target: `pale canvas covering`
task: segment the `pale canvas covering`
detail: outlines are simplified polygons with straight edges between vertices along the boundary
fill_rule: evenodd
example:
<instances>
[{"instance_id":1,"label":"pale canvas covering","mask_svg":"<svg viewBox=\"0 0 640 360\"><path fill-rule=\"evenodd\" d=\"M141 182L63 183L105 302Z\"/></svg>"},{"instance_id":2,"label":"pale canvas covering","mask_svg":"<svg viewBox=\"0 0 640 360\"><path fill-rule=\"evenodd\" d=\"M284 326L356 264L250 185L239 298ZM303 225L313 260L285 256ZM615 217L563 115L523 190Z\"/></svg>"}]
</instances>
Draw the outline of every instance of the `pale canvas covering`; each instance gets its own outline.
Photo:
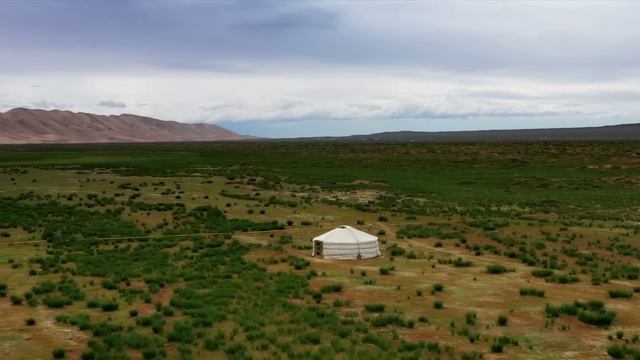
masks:
<instances>
[{"instance_id":1,"label":"pale canvas covering","mask_svg":"<svg viewBox=\"0 0 640 360\"><path fill-rule=\"evenodd\" d=\"M316 237L312 239L313 247L312 256L321 256L326 259L365 259L380 256L378 237L346 225L344 225Z\"/></svg>"}]
</instances>

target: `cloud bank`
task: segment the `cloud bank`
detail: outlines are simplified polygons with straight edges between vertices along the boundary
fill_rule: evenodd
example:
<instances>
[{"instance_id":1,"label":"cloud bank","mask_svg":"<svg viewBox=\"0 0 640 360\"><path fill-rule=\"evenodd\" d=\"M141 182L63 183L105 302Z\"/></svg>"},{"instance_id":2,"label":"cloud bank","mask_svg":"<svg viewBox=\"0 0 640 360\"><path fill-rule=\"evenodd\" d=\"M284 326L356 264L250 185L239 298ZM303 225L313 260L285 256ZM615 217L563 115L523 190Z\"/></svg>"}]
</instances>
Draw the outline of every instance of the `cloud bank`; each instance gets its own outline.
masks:
<instances>
[{"instance_id":1,"label":"cloud bank","mask_svg":"<svg viewBox=\"0 0 640 360\"><path fill-rule=\"evenodd\" d=\"M123 101L107 100L103 100L98 103L99 106L108 108L117 109L122 109L127 107L126 103L122 102Z\"/></svg>"},{"instance_id":2,"label":"cloud bank","mask_svg":"<svg viewBox=\"0 0 640 360\"><path fill-rule=\"evenodd\" d=\"M640 3L632 2L331 2L56 2L4 2L0 6L0 107L37 106L104 113L120 110L187 122L215 122L252 135L274 134L267 126L277 130L276 136L300 135L300 127L310 135L333 130L338 135L406 126L408 130L457 129L481 129L496 126L523 127L555 126L562 118L564 127L640 121L640 47L633 45L640 42Z\"/></svg>"}]
</instances>

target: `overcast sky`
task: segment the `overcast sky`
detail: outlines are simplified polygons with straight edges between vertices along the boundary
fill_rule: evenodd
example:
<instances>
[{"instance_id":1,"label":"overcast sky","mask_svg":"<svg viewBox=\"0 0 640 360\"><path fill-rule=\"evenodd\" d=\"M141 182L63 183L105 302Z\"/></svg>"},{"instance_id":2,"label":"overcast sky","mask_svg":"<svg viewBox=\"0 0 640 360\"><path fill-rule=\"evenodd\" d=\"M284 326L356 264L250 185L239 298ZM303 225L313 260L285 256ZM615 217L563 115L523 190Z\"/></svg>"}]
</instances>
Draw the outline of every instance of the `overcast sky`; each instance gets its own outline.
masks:
<instances>
[{"instance_id":1,"label":"overcast sky","mask_svg":"<svg viewBox=\"0 0 640 360\"><path fill-rule=\"evenodd\" d=\"M579 126L640 122L640 2L519 1L471 2L294 1L283 2L125 1L22 1L0 1L0 112L15 107L56 108L105 114L135 113L168 120L215 123L245 134L275 137L339 135L397 130L445 130Z\"/></svg>"}]
</instances>

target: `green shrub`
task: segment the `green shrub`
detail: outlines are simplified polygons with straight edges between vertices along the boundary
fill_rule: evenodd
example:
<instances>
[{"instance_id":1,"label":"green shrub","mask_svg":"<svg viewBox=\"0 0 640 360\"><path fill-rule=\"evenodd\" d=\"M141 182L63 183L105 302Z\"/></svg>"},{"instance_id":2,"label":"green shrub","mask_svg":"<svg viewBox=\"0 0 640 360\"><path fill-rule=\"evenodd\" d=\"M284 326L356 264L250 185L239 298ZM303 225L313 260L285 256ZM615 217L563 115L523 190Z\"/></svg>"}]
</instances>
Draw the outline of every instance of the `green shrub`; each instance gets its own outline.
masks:
<instances>
[{"instance_id":1,"label":"green shrub","mask_svg":"<svg viewBox=\"0 0 640 360\"><path fill-rule=\"evenodd\" d=\"M173 308L169 306L163 306L162 309L162 313L163 315L168 317L169 316L173 316L175 312Z\"/></svg>"},{"instance_id":2,"label":"green shrub","mask_svg":"<svg viewBox=\"0 0 640 360\"><path fill-rule=\"evenodd\" d=\"M548 277L554 275L554 271L549 269L538 269L532 271L532 275L535 277L541 277L543 278Z\"/></svg>"},{"instance_id":3,"label":"green shrub","mask_svg":"<svg viewBox=\"0 0 640 360\"><path fill-rule=\"evenodd\" d=\"M21 305L23 300L23 298L17 295L11 295L10 299L12 304L15 305Z\"/></svg>"},{"instance_id":4,"label":"green shrub","mask_svg":"<svg viewBox=\"0 0 640 360\"><path fill-rule=\"evenodd\" d=\"M443 302L438 300L439 301L434 301L433 304L433 308L436 309L443 309L444 305L444 303Z\"/></svg>"},{"instance_id":5,"label":"green shrub","mask_svg":"<svg viewBox=\"0 0 640 360\"><path fill-rule=\"evenodd\" d=\"M626 356L626 349L619 345L615 344L610 346L607 349L607 353L611 358L616 359L624 359Z\"/></svg>"},{"instance_id":6,"label":"green shrub","mask_svg":"<svg viewBox=\"0 0 640 360\"><path fill-rule=\"evenodd\" d=\"M139 313L137 309L132 309L130 310L129 311L129 316L132 317L137 317Z\"/></svg>"},{"instance_id":7,"label":"green shrub","mask_svg":"<svg viewBox=\"0 0 640 360\"><path fill-rule=\"evenodd\" d=\"M243 344L239 343L235 343L237 344L227 346L225 349L225 352L228 357L234 359L243 359L245 356L246 351L247 353L247 347Z\"/></svg>"},{"instance_id":8,"label":"green shrub","mask_svg":"<svg viewBox=\"0 0 640 360\"><path fill-rule=\"evenodd\" d=\"M384 312L386 307L386 305L378 303L373 303L375 304L365 304L364 307L366 311L371 312L378 312L376 313Z\"/></svg>"},{"instance_id":9,"label":"green shrub","mask_svg":"<svg viewBox=\"0 0 640 360\"><path fill-rule=\"evenodd\" d=\"M435 292L442 292L444 289L444 285L441 283L437 283L432 286L432 290Z\"/></svg>"},{"instance_id":10,"label":"green shrub","mask_svg":"<svg viewBox=\"0 0 640 360\"><path fill-rule=\"evenodd\" d=\"M297 270L301 270L305 268L311 264L308 260L299 257L293 256L289 256L288 261L291 266L292 266Z\"/></svg>"},{"instance_id":11,"label":"green shrub","mask_svg":"<svg viewBox=\"0 0 640 360\"><path fill-rule=\"evenodd\" d=\"M546 281L549 282L563 284L575 283L580 281L579 277L575 275L561 274L560 275L556 274L546 278Z\"/></svg>"},{"instance_id":12,"label":"green shrub","mask_svg":"<svg viewBox=\"0 0 640 360\"><path fill-rule=\"evenodd\" d=\"M399 315L395 314L389 315L383 315L377 316L371 319L372 326L377 327L385 327L389 325L406 326L407 322Z\"/></svg>"},{"instance_id":13,"label":"green shrub","mask_svg":"<svg viewBox=\"0 0 640 360\"><path fill-rule=\"evenodd\" d=\"M497 324L500 326L506 326L508 322L508 317L504 315L499 315L498 319L497 320Z\"/></svg>"},{"instance_id":14,"label":"green shrub","mask_svg":"<svg viewBox=\"0 0 640 360\"><path fill-rule=\"evenodd\" d=\"M521 296L528 296L543 297L545 296L545 292L546 291L533 288L520 288L519 292Z\"/></svg>"},{"instance_id":15,"label":"green shrub","mask_svg":"<svg viewBox=\"0 0 640 360\"><path fill-rule=\"evenodd\" d=\"M462 234L453 232L451 233L447 233L443 232L441 228L437 227L428 227L424 225L414 225L408 225L398 230L397 234L399 238L429 238L433 237L441 239L451 239L458 238Z\"/></svg>"},{"instance_id":16,"label":"green shrub","mask_svg":"<svg viewBox=\"0 0 640 360\"><path fill-rule=\"evenodd\" d=\"M89 299L91 300L87 300L87 307L90 308L97 308L101 307L102 302L100 300L96 299Z\"/></svg>"},{"instance_id":17,"label":"green shrub","mask_svg":"<svg viewBox=\"0 0 640 360\"><path fill-rule=\"evenodd\" d=\"M154 349L146 349L142 351L143 359L148 360L152 359L156 359L158 356L158 351L157 351Z\"/></svg>"},{"instance_id":18,"label":"green shrub","mask_svg":"<svg viewBox=\"0 0 640 360\"><path fill-rule=\"evenodd\" d=\"M491 274L502 274L507 272L512 271L503 265L499 264L495 264L491 265L488 265L486 268L488 273Z\"/></svg>"},{"instance_id":19,"label":"green shrub","mask_svg":"<svg viewBox=\"0 0 640 360\"><path fill-rule=\"evenodd\" d=\"M183 321L176 321L172 330L167 337L169 341L173 342L177 342L185 344L191 343L196 340L196 336L190 323Z\"/></svg>"},{"instance_id":20,"label":"green shrub","mask_svg":"<svg viewBox=\"0 0 640 360\"><path fill-rule=\"evenodd\" d=\"M215 351L224 347L226 343L225 342L225 333L220 330L216 330L216 332L211 336L204 339L204 345L205 349L211 351Z\"/></svg>"},{"instance_id":21,"label":"green shrub","mask_svg":"<svg viewBox=\"0 0 640 360\"><path fill-rule=\"evenodd\" d=\"M320 288L321 293L338 293L342 291L343 287L341 284L331 284L321 287L321 290Z\"/></svg>"},{"instance_id":22,"label":"green shrub","mask_svg":"<svg viewBox=\"0 0 640 360\"><path fill-rule=\"evenodd\" d=\"M609 290L609 297L612 298L621 298L628 299L632 297L634 293L630 290L620 289L611 289L613 290Z\"/></svg>"},{"instance_id":23,"label":"green shrub","mask_svg":"<svg viewBox=\"0 0 640 360\"><path fill-rule=\"evenodd\" d=\"M481 352L473 351L471 352L462 352L460 355L460 359L463 360L482 360L484 357L482 353Z\"/></svg>"},{"instance_id":24,"label":"green shrub","mask_svg":"<svg viewBox=\"0 0 640 360\"><path fill-rule=\"evenodd\" d=\"M469 260L463 260L462 258L458 258L452 262L455 267L469 267L473 265L473 262Z\"/></svg>"},{"instance_id":25,"label":"green shrub","mask_svg":"<svg viewBox=\"0 0 640 360\"><path fill-rule=\"evenodd\" d=\"M36 324L36 320L33 318L28 318L25 320L25 324L28 326L32 326Z\"/></svg>"},{"instance_id":26,"label":"green shrub","mask_svg":"<svg viewBox=\"0 0 640 360\"><path fill-rule=\"evenodd\" d=\"M44 298L43 302L47 307L52 308L61 308L72 303L71 302L70 300L66 298L58 296L50 296L45 298Z\"/></svg>"},{"instance_id":27,"label":"green shrub","mask_svg":"<svg viewBox=\"0 0 640 360\"><path fill-rule=\"evenodd\" d=\"M104 312L110 312L118 310L119 306L119 303L115 301L106 301L101 304L101 307Z\"/></svg>"},{"instance_id":28,"label":"green shrub","mask_svg":"<svg viewBox=\"0 0 640 360\"><path fill-rule=\"evenodd\" d=\"M468 325L473 326L476 324L477 320L477 316L476 312L470 311L465 314L465 321L467 324Z\"/></svg>"},{"instance_id":29,"label":"green shrub","mask_svg":"<svg viewBox=\"0 0 640 360\"><path fill-rule=\"evenodd\" d=\"M280 236L280 237L278 240L278 244L283 245L290 244L294 241L293 240L292 236L288 235L282 235L284 236Z\"/></svg>"},{"instance_id":30,"label":"green shrub","mask_svg":"<svg viewBox=\"0 0 640 360\"><path fill-rule=\"evenodd\" d=\"M558 306L546 305L545 310L548 317L557 317L561 315L577 316L579 321L596 326L607 326L612 324L616 316L615 311L607 310L602 302L597 300L591 300L586 302L575 301L574 303L564 304Z\"/></svg>"},{"instance_id":31,"label":"green shrub","mask_svg":"<svg viewBox=\"0 0 640 360\"><path fill-rule=\"evenodd\" d=\"M117 284L113 281L109 279L104 279L106 280L102 280L101 285L104 288L109 290L113 290L117 289Z\"/></svg>"},{"instance_id":32,"label":"green shrub","mask_svg":"<svg viewBox=\"0 0 640 360\"><path fill-rule=\"evenodd\" d=\"M616 313L612 311L597 311L585 310L579 312L578 316L578 320L585 323L597 326L606 326L611 325L616 316Z\"/></svg>"},{"instance_id":33,"label":"green shrub","mask_svg":"<svg viewBox=\"0 0 640 360\"><path fill-rule=\"evenodd\" d=\"M52 351L52 355L54 359L60 359L65 358L66 352L67 351L63 348L57 348Z\"/></svg>"},{"instance_id":34,"label":"green shrub","mask_svg":"<svg viewBox=\"0 0 640 360\"><path fill-rule=\"evenodd\" d=\"M393 244L388 247L388 250L391 256L402 256L405 254L406 250L400 246L396 244Z\"/></svg>"},{"instance_id":35,"label":"green shrub","mask_svg":"<svg viewBox=\"0 0 640 360\"><path fill-rule=\"evenodd\" d=\"M322 339L321 333L317 332L308 332L299 336L298 339L301 344L304 344L319 345Z\"/></svg>"}]
</instances>

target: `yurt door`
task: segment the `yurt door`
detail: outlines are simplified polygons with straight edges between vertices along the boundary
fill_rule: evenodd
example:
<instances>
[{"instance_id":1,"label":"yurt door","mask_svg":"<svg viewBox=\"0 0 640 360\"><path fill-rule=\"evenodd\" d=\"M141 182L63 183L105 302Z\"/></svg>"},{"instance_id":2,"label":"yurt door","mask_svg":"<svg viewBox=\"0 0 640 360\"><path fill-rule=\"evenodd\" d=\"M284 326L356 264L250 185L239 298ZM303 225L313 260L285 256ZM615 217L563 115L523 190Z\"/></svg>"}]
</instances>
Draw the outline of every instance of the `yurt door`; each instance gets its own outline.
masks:
<instances>
[{"instance_id":1,"label":"yurt door","mask_svg":"<svg viewBox=\"0 0 640 360\"><path fill-rule=\"evenodd\" d=\"M322 254L323 249L323 245L322 241L314 241L314 252L315 256L323 256L323 252Z\"/></svg>"}]
</instances>

